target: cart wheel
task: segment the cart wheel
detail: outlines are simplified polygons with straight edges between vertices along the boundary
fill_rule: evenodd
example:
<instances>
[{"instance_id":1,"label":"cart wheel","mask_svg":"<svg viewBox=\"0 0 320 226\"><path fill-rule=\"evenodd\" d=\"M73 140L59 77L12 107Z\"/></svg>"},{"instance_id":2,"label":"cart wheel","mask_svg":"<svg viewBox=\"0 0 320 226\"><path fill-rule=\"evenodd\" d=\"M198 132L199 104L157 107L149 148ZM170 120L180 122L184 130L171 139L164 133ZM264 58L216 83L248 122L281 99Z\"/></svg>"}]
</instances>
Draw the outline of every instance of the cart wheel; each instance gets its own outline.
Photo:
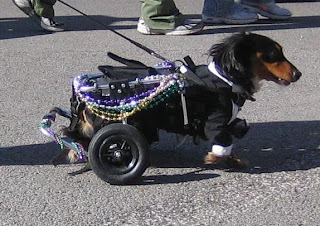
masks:
<instances>
[{"instance_id":1,"label":"cart wheel","mask_svg":"<svg viewBox=\"0 0 320 226\"><path fill-rule=\"evenodd\" d=\"M149 146L146 140L139 131L134 127L129 125L118 123L111 124L104 127L97 132L92 139L89 145L88 152L88 157L94 173L103 180L112 184L127 184L132 182L143 174L149 163Z\"/></svg>"}]
</instances>

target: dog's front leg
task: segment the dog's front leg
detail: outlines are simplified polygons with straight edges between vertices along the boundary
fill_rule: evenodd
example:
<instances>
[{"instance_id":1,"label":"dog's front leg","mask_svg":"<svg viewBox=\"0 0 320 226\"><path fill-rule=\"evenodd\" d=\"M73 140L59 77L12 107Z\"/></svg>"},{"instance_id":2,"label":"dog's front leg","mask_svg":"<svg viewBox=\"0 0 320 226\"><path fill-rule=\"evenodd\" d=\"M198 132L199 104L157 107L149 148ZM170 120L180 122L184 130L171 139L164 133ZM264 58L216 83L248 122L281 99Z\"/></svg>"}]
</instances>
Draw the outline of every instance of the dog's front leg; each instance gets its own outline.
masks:
<instances>
[{"instance_id":1,"label":"dog's front leg","mask_svg":"<svg viewBox=\"0 0 320 226\"><path fill-rule=\"evenodd\" d=\"M224 161L228 168L241 169L246 168L248 164L247 160L243 160L236 156L236 155L232 150L232 145L225 147L224 147L220 145L213 145L212 147L212 151L208 153L205 157L204 162L205 160L205 164L216 164L222 161Z\"/></svg>"},{"instance_id":2,"label":"dog's front leg","mask_svg":"<svg viewBox=\"0 0 320 226\"><path fill-rule=\"evenodd\" d=\"M213 146L212 144L212 149L210 153L209 151L205 158L205 164L215 164L219 162L229 156L231 156L230 155L232 151L232 144L229 146L225 147L221 145L214 144Z\"/></svg>"}]
</instances>

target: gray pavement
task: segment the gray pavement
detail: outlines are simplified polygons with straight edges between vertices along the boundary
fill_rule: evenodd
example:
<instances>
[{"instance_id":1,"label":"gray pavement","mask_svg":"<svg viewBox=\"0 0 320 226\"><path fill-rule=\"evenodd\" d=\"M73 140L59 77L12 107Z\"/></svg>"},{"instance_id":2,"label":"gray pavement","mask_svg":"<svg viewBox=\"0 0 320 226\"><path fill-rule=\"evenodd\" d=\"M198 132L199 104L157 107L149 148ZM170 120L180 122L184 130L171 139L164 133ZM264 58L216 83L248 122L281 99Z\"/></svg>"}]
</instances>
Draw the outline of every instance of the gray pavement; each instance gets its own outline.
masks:
<instances>
[{"instance_id":1,"label":"gray pavement","mask_svg":"<svg viewBox=\"0 0 320 226\"><path fill-rule=\"evenodd\" d=\"M241 113L251 124L252 128L247 136L234 144L238 155L250 161L248 169L236 173L219 167L205 168L201 160L211 145L203 142L198 147L188 142L178 149L174 148L176 143L174 135L163 134L160 142L152 146L152 166L144 173L142 184L129 186L112 186L100 180L91 172L73 177L66 174L79 169L80 165L52 167L49 162L58 152L60 148L41 135L37 128L41 118L53 106L69 108L70 87L72 75L97 72L97 66L103 64L117 64L106 57L108 51L152 65L159 61L110 32L102 29L87 19L59 3L55 4L57 19L68 24L68 31L60 33L45 33L34 25L11 1L1 0L0 25L0 127L0 225L197 225L320 225L320 121L319 98L320 94L319 73L320 1L282 1L281 5L292 11L294 16L289 20L274 22L265 19L249 26L207 26L199 35L175 37L141 35L135 30L140 10L140 2L129 0L110 0L106 1L68 0L67 2L129 37L151 48L170 59L180 59L189 54L197 64L207 63L206 51L215 43L235 32L246 30L269 36L281 43L287 56L303 72L303 77L296 84L283 88L267 82L256 96L257 102L246 104ZM177 5L182 12L197 19L202 9L202 1L176 0Z\"/></svg>"}]
</instances>

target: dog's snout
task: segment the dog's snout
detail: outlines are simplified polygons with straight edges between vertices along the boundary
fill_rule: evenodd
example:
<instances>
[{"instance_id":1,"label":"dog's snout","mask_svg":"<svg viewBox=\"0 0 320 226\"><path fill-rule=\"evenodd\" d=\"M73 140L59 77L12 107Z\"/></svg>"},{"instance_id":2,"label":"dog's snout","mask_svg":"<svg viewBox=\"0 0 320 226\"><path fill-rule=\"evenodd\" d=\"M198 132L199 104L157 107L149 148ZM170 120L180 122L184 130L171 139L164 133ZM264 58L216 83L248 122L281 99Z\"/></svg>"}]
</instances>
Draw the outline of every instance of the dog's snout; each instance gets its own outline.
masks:
<instances>
[{"instance_id":1,"label":"dog's snout","mask_svg":"<svg viewBox=\"0 0 320 226\"><path fill-rule=\"evenodd\" d=\"M299 79L302 75L302 73L300 71L296 70L293 72L293 82L295 82L299 80Z\"/></svg>"}]
</instances>

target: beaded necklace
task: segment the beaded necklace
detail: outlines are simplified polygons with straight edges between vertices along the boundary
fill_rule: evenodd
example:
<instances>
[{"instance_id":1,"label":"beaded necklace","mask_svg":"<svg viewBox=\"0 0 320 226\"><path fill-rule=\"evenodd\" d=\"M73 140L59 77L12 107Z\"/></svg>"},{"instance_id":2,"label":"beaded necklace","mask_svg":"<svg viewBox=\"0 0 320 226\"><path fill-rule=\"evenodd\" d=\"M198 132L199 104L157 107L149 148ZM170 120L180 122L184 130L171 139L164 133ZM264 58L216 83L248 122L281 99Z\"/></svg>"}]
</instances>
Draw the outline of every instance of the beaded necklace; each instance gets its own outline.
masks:
<instances>
[{"instance_id":1,"label":"beaded necklace","mask_svg":"<svg viewBox=\"0 0 320 226\"><path fill-rule=\"evenodd\" d=\"M84 75L75 77L73 83L76 95L79 97L80 101L83 101L91 112L101 118L110 121L119 121L124 120L138 112L142 110L153 108L163 102L169 98L174 94L184 89L184 84L183 80L179 74L170 74L168 75L154 75L145 77L142 81L158 81L159 85L149 90L134 95L127 98L122 99L98 98L94 97L90 92L81 92L81 87L85 86L82 81L86 80Z\"/></svg>"}]
</instances>

